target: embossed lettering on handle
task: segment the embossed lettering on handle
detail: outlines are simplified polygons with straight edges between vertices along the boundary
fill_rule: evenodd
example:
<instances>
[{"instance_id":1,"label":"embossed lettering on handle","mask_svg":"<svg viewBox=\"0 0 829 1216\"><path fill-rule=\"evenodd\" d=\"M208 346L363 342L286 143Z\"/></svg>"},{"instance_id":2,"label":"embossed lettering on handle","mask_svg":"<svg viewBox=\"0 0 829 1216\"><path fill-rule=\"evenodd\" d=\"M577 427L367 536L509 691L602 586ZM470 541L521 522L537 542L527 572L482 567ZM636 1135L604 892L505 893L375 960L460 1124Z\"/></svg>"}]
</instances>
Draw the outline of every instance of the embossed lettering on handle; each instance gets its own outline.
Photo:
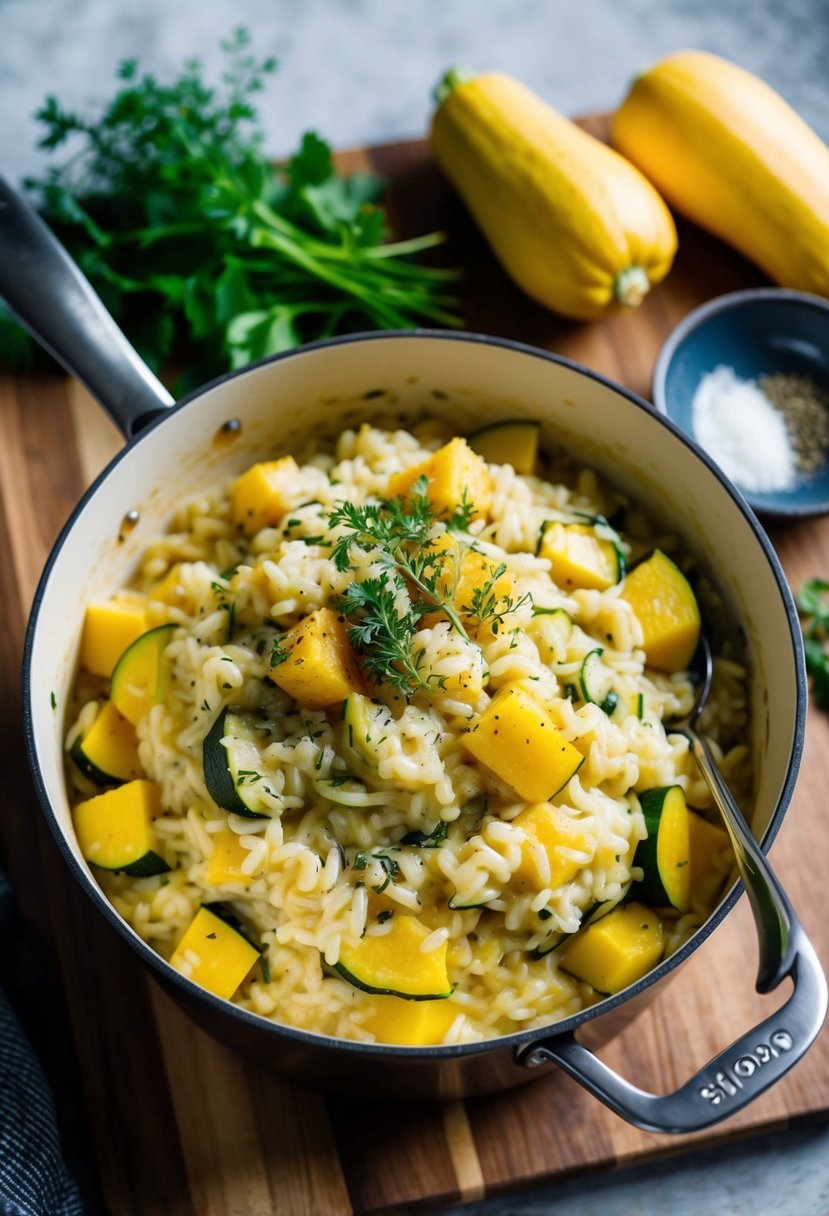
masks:
<instances>
[{"instance_id":1,"label":"embossed lettering on handle","mask_svg":"<svg viewBox=\"0 0 829 1216\"><path fill-rule=\"evenodd\" d=\"M720 1053L679 1089L668 1095L651 1095L626 1081L568 1033L529 1045L516 1053L517 1061L532 1069L546 1063L557 1064L623 1118L649 1131L680 1133L700 1130L732 1116L781 1078L805 1053L822 1027L827 1007L826 980L811 944L796 919L792 922L787 954L792 961L787 973L792 975L794 990L783 1007Z\"/></svg>"}]
</instances>

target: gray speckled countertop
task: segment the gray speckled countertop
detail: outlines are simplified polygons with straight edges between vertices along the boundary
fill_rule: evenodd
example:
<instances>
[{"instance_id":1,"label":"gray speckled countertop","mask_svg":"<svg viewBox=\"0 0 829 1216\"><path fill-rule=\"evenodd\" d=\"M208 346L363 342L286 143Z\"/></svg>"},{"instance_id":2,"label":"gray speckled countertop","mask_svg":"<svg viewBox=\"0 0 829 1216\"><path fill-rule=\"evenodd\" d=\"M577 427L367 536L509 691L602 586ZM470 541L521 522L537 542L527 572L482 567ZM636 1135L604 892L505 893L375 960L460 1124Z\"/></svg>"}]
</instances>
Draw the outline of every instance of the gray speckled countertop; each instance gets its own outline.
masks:
<instances>
[{"instance_id":1,"label":"gray speckled countertop","mask_svg":"<svg viewBox=\"0 0 829 1216\"><path fill-rule=\"evenodd\" d=\"M210 0L194 5L161 0L0 0L0 171L13 180L42 166L32 114L48 92L81 111L111 96L114 67L121 58L138 56L145 68L169 76L185 56L199 56L212 77L220 61L219 42L239 23L254 31L257 53L277 55L281 66L261 103L269 150L276 156L289 154L306 128L316 129L338 147L423 135L428 125L431 88L453 63L511 71L566 113L613 108L635 71L670 50L692 46L719 52L761 75L790 101L824 138L829 140L829 0L501 0ZM620 1173L571 1180L541 1192L454 1209L456 1213L521 1216L668 1216L825 1216L829 1211L829 1127L810 1126Z\"/></svg>"},{"instance_id":2,"label":"gray speckled countertop","mask_svg":"<svg viewBox=\"0 0 829 1216\"><path fill-rule=\"evenodd\" d=\"M220 60L219 42L240 22L255 32L257 52L277 55L281 66L262 104L269 149L277 156L291 152L305 128L315 128L340 147L421 135L427 128L432 88L448 66L460 62L476 69L500 68L513 73L567 114L607 109L618 103L635 71L670 51L687 45L722 53L761 75L782 93L825 138L829 138L829 95L825 69L829 56L829 6L826 0L533 0L245 0L200 0L199 5L161 0L0 0L0 113L5 117L0 134L0 165L10 178L35 168L33 113L46 94L52 92L66 105L84 107L111 96L114 67L120 59L135 56L161 76L171 73L185 56L199 56L212 76Z\"/></svg>"}]
</instances>

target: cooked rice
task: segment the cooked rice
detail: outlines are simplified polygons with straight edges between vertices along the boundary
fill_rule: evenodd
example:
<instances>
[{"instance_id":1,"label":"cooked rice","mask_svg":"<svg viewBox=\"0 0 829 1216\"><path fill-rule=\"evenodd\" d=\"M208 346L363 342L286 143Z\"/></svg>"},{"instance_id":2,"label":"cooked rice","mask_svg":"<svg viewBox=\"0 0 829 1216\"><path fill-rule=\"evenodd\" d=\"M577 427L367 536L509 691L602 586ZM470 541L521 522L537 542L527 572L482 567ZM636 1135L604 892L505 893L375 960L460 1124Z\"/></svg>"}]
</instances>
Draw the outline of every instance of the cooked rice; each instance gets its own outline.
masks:
<instances>
[{"instance_id":1,"label":"cooked rice","mask_svg":"<svg viewBox=\"0 0 829 1216\"><path fill-rule=\"evenodd\" d=\"M181 625L167 647L168 695L138 724L139 754L146 777L161 784L163 813L155 820L156 847L172 871L149 879L95 872L120 915L163 956L168 959L202 903L228 901L267 953L268 982L256 967L232 998L237 1004L276 1021L338 1037L371 1041L365 1025L376 1000L333 972L343 943L390 931L380 909L416 912L430 929L424 952L447 944L456 1016L445 1042L478 1041L562 1019L601 998L561 968L557 951L534 957L552 933L572 934L595 903L617 898L632 877L635 846L646 834L637 793L658 786L680 784L692 806L704 812L712 803L683 736L667 733L662 720L690 708L694 690L686 674L667 676L645 670L641 626L618 590L564 592L550 579L550 562L534 555L540 526L549 519L574 520L574 511L609 515L626 502L591 470L552 465L545 480L491 464L495 492L488 523L471 526L480 551L506 564L521 604L498 635L476 646L439 621L417 634L425 672L445 678L387 719L374 788L340 787L333 802L330 780L348 772L338 744L338 715L303 709L266 681L273 628L285 629L344 592L355 574L336 570L327 547L301 537L329 537L328 513L343 499L359 504L384 495L390 474L423 461L441 442L367 426L342 434L335 450L307 452L294 487L289 527L265 528L249 541L240 540L230 518L229 486L182 504L167 533L147 548L130 595L150 605L152 622ZM554 803L569 809L595 843L573 857L582 867L564 887L533 891L513 882L525 836L513 822L525 807L513 790L474 761L460 743L464 728L500 687L516 683L527 689L586 760ZM269 820L243 818L218 808L208 793L202 767L202 741L226 705L259 710L268 726L262 753L267 772ZM704 720L724 774L739 798L752 788L747 736L747 673L733 647L720 644L712 702ZM577 705L563 694L588 652L600 644L624 704L643 694L646 714L610 717L594 704ZM670 953L707 919L732 863L725 849L716 877L686 915L662 913ZM204 875L217 832L229 827L244 848L243 881L210 888ZM393 848L412 830L431 832L442 820L449 828L440 848L398 847L399 875L377 896L387 874L376 857L355 875L354 854ZM67 747L93 720L102 690L81 673ZM218 572L234 566L235 633L227 642L228 612L213 590ZM565 608L576 623L569 640L532 606ZM153 589L179 563L177 605L153 600ZM635 553L651 546L657 529L642 518L626 538ZM71 765L70 778L77 799L94 791ZM548 856L537 846L538 872L550 876ZM366 572L371 555L353 550L354 565Z\"/></svg>"}]
</instances>

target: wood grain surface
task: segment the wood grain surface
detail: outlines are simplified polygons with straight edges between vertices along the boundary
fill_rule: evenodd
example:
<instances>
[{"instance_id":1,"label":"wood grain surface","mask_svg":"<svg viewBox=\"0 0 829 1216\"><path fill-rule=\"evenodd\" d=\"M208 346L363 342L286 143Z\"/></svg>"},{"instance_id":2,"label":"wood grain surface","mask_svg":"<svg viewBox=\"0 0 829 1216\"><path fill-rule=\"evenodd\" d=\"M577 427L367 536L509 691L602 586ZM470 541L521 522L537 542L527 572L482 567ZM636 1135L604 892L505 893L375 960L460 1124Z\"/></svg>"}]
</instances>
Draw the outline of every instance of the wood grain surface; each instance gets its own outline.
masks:
<instances>
[{"instance_id":1,"label":"wood grain surface","mask_svg":"<svg viewBox=\"0 0 829 1216\"><path fill-rule=\"evenodd\" d=\"M381 1093L373 1103L313 1091L261 1072L206 1036L158 989L120 939L98 918L62 863L37 805L23 754L19 676L25 620L41 567L55 536L85 486L120 444L113 427L77 384L62 377L0 379L0 570L5 626L0 632L0 726L9 763L0 790L0 859L16 887L23 918L45 949L68 1010L60 1049L76 1059L83 1088L75 1095L82 1142L99 1184L104 1208L115 1216L158 1213L167 1216L322 1216L428 1208L637 1161L825 1115L829 1107L829 1035L824 1032L799 1067L738 1117L704 1136L669 1138L643 1133L624 1123L561 1074L547 1074L518 1091L443 1105L398 1105ZM654 357L668 332L695 304L725 291L763 282L762 274L714 240L682 224L676 268L638 311L588 325L565 322L536 307L513 287L496 265L420 142L348 153L341 158L345 169L374 168L389 179L392 214L400 236L441 226L449 232L446 259L468 268L464 286L467 328L527 341L570 356L647 396ZM753 994L757 947L745 898L643 1016L603 1051L603 1058L636 1083L660 1092L675 1086L782 1000ZM824 963L829 962L829 922L825 914L824 859L829 858L829 820L823 799L829 782L829 718L811 709L801 779L772 856ZM793 586L815 573L829 577L829 519L776 529L771 536ZM605 130L602 119L584 120L599 135Z\"/></svg>"}]
</instances>

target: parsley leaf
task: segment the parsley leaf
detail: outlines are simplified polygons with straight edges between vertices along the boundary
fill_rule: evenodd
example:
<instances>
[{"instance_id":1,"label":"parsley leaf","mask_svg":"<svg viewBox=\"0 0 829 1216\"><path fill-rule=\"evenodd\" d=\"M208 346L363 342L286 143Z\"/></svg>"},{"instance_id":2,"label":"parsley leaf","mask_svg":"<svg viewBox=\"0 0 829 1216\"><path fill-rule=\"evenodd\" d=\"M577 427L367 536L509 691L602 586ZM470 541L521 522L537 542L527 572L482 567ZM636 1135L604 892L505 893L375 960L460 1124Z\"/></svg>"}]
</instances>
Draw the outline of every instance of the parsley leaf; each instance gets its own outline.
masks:
<instances>
[{"instance_id":1,"label":"parsley leaf","mask_svg":"<svg viewBox=\"0 0 829 1216\"><path fill-rule=\"evenodd\" d=\"M795 595L796 604L802 619L806 667L811 679L811 689L814 700L819 707L829 710L829 582L815 578L805 583Z\"/></svg>"},{"instance_id":2,"label":"parsley leaf","mask_svg":"<svg viewBox=\"0 0 829 1216\"><path fill-rule=\"evenodd\" d=\"M42 214L86 274L145 361L155 370L175 362L189 368L176 387L183 392L222 372L313 339L359 328L406 328L422 324L457 325L454 270L414 263L412 257L441 243L445 236L437 231L409 240L386 244L384 213L376 205L383 183L364 174L345 179L337 174L328 144L309 131L284 169L275 169L262 151L263 134L254 102L275 69L275 60L255 57L248 32L240 28L223 45L226 59L219 86L206 83L198 60L188 60L171 84L141 72L135 59L121 63L115 95L94 117L83 116L49 96L36 116L42 131L40 147L65 158L26 184ZM0 360L19 368L36 361L36 349L6 308L0 304Z\"/></svg>"}]
</instances>

